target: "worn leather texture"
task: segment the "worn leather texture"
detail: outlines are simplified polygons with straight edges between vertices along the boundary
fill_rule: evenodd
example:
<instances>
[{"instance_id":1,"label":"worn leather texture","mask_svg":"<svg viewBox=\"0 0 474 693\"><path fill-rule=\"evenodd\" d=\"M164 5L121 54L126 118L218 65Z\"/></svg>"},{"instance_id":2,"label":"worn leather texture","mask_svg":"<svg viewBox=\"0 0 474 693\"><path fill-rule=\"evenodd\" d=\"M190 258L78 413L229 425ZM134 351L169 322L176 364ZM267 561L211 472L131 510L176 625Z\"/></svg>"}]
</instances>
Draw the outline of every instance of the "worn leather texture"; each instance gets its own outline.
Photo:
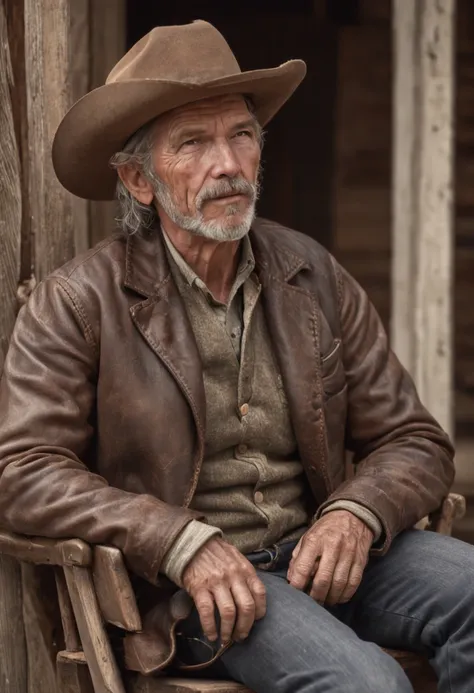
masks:
<instances>
[{"instance_id":1,"label":"worn leather texture","mask_svg":"<svg viewBox=\"0 0 474 693\"><path fill-rule=\"evenodd\" d=\"M159 229L131 237L113 236L58 270L38 286L19 315L5 363L0 389L0 523L16 532L57 538L77 536L91 543L113 544L121 549L132 572L156 586L163 557L187 522L202 515L189 509L203 460L206 408L199 352L181 297L173 282ZM256 220L251 235L265 313L288 400L292 422L316 513L336 499L352 500L370 509L382 523L384 540L378 551L387 551L394 536L440 505L452 482L454 473L452 444L420 402L410 378L390 349L380 319L363 290L318 243L306 236L269 221ZM159 607L160 595L169 602L170 582L164 588L149 586L138 599L144 611L152 600L156 617L149 618L161 647L148 643L147 674L162 667L172 651L170 611ZM345 448L353 451L358 474L344 482Z\"/></svg>"}]
</instances>

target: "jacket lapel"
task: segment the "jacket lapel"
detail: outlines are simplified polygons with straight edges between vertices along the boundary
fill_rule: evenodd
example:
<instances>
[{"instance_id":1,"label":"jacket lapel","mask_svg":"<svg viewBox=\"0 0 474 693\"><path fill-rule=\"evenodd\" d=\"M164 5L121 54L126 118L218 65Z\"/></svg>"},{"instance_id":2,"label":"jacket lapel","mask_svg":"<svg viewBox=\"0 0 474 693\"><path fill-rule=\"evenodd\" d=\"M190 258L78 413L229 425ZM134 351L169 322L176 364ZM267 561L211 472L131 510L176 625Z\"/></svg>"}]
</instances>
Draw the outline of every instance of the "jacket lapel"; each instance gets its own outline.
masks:
<instances>
[{"instance_id":1,"label":"jacket lapel","mask_svg":"<svg viewBox=\"0 0 474 693\"><path fill-rule=\"evenodd\" d=\"M316 501L320 503L326 499L331 487L327 461L328 457L327 440L323 404L323 391L320 366L320 311L317 296L311 292L289 283L299 272L310 270L305 260L292 253L268 244L258 233L251 236L261 280L265 313L274 348L280 368L290 408L292 421L302 461Z\"/></svg>"},{"instance_id":2,"label":"jacket lapel","mask_svg":"<svg viewBox=\"0 0 474 693\"><path fill-rule=\"evenodd\" d=\"M128 240L125 281L125 287L133 290L146 298L142 301L133 305L130 310L132 319L142 336L174 378L187 401L194 417L198 436L198 447L195 464L195 479L204 454L205 418L205 397L200 357L191 326L181 297L171 276L160 233L157 230L132 237ZM194 489L189 494L189 501Z\"/></svg>"},{"instance_id":3,"label":"jacket lapel","mask_svg":"<svg viewBox=\"0 0 474 693\"><path fill-rule=\"evenodd\" d=\"M300 453L315 498L319 504L326 498L331 489L327 464L328 456L320 365L320 311L317 295L290 282L299 272L310 270L304 259L278 244L271 243L267 234L258 234L258 223L251 235L259 278L262 284L262 298L270 333L281 371L290 407L292 421ZM160 233L155 230L128 239L125 281L124 286L142 295L145 299L131 307L131 316L137 328L147 343L175 379L194 416L198 437L195 465L195 482L204 453L205 419L205 397L200 357L190 323L180 295L172 279ZM188 503L192 496L193 488L188 495Z\"/></svg>"}]
</instances>

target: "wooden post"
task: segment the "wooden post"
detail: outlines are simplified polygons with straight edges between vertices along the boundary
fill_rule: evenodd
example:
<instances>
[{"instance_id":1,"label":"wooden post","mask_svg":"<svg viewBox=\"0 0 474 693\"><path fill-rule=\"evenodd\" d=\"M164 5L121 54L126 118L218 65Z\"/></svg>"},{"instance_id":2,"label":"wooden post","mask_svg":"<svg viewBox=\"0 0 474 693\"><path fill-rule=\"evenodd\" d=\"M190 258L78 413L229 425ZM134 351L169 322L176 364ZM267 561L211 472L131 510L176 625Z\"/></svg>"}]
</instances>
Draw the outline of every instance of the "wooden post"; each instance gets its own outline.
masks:
<instances>
[{"instance_id":1,"label":"wooden post","mask_svg":"<svg viewBox=\"0 0 474 693\"><path fill-rule=\"evenodd\" d=\"M18 308L27 298L35 283L73 256L81 232L83 248L87 243L87 224L75 233L73 223L73 198L61 187L54 174L51 161L51 144L57 125L71 103L72 61L77 57L70 48L69 0L0 0L0 130L2 137L0 156L0 366L1 369ZM0 693L53 693L56 689L55 655L60 642L55 642L54 592L48 593L43 588L45 576L33 566L21 565L2 556L0 565ZM76 62L76 82L78 70L86 70Z\"/></svg>"},{"instance_id":2,"label":"wooden post","mask_svg":"<svg viewBox=\"0 0 474 693\"><path fill-rule=\"evenodd\" d=\"M452 433L452 244L453 126L453 95L454 73L453 57L455 0L418 0L414 2L393 0L394 79L393 100L393 181L392 272L392 345L401 360L413 376L423 402L446 429Z\"/></svg>"},{"instance_id":3,"label":"wooden post","mask_svg":"<svg viewBox=\"0 0 474 693\"><path fill-rule=\"evenodd\" d=\"M116 63L126 53L126 0L100 0L100 2L92 1L90 7L90 77L90 90L104 84L108 74ZM115 222L116 212L116 203L111 201L92 201L90 205L90 245L92 246L118 229Z\"/></svg>"},{"instance_id":4,"label":"wooden post","mask_svg":"<svg viewBox=\"0 0 474 693\"><path fill-rule=\"evenodd\" d=\"M69 45L69 0L24 0L25 16L25 55L27 82L27 107L29 154L29 199L31 214L31 229L34 251L34 276L39 282L54 269L73 257L75 249L75 236L73 222L73 198L59 183L53 171L51 156L51 144L59 122L71 104L71 53ZM22 577L25 631L28 649L28 693L49 693L56 690L55 662L59 643L52 642L55 625L54 592L49 592L47 604L43 598L44 575L34 565L22 564Z\"/></svg>"},{"instance_id":5,"label":"wooden post","mask_svg":"<svg viewBox=\"0 0 474 693\"><path fill-rule=\"evenodd\" d=\"M14 59L17 47L22 50L21 17L10 15L10 29L18 25L14 47L12 34L7 27L7 7L4 0L0 0L0 130L2 141L0 149L0 360L0 371L16 316L16 301L17 289L20 278L21 252L22 192L20 169L20 129L16 127L13 109L15 81L19 71L14 72ZM27 693L27 657L22 615L22 599L20 567L16 561L2 556L0 560L0 690L4 693Z\"/></svg>"},{"instance_id":6,"label":"wooden post","mask_svg":"<svg viewBox=\"0 0 474 693\"><path fill-rule=\"evenodd\" d=\"M91 58L90 35L90 0L70 0L70 13L69 28L70 34L69 47L71 99L73 103L86 94L90 85L90 64ZM72 210L73 216L75 249L76 253L81 253L89 248L89 223L90 203L86 200L72 196Z\"/></svg>"}]
</instances>

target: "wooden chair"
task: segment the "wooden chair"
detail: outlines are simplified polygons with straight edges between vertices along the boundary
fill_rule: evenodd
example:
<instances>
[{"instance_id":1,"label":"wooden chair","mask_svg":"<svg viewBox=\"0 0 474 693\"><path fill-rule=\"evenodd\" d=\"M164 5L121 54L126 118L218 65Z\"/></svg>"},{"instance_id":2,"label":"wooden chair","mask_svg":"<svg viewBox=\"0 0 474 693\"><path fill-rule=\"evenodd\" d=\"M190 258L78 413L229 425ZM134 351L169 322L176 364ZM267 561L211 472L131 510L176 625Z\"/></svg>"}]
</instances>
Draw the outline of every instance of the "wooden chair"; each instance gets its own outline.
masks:
<instances>
[{"instance_id":1,"label":"wooden chair","mask_svg":"<svg viewBox=\"0 0 474 693\"><path fill-rule=\"evenodd\" d=\"M119 669L104 622L112 624L121 632L140 632L141 620L128 574L120 550L109 546L90 546L78 539L55 541L50 539L26 537L0 530L0 552L21 561L54 566L64 639L66 649L57 655L57 674L61 693L253 693L238 683L199 680L190 678L146 677L129 672L123 676ZM407 652L389 651L406 671L417 693L436 693L436 680L426 658ZM461 496L451 493L444 501L441 508L428 519L427 529L450 535L453 522L465 513L465 499Z\"/></svg>"}]
</instances>

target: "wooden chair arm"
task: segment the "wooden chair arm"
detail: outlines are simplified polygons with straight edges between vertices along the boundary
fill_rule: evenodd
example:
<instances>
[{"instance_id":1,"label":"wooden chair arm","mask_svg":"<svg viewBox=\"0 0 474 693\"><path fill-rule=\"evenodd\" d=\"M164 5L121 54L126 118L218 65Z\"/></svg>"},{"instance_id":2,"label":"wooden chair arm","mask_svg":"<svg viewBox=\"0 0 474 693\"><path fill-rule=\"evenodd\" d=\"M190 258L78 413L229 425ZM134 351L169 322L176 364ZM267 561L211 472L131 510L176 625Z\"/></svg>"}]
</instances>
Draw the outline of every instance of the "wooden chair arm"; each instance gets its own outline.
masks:
<instances>
[{"instance_id":1,"label":"wooden chair arm","mask_svg":"<svg viewBox=\"0 0 474 693\"><path fill-rule=\"evenodd\" d=\"M142 630L142 624L128 572L121 551L113 546L95 546L93 561L93 579L97 597L101 612L106 621L127 631L136 632Z\"/></svg>"},{"instance_id":2,"label":"wooden chair arm","mask_svg":"<svg viewBox=\"0 0 474 693\"><path fill-rule=\"evenodd\" d=\"M466 511L466 502L464 497L460 494L450 493L444 500L440 508L430 515L429 520L429 529L443 535L451 535L453 523L464 516Z\"/></svg>"},{"instance_id":3,"label":"wooden chair arm","mask_svg":"<svg viewBox=\"0 0 474 693\"><path fill-rule=\"evenodd\" d=\"M0 553L13 557L17 560L37 564L45 564L61 566L90 566L92 562L92 552L89 545L79 539L56 540L39 537L32 537L16 534L3 529L0 532Z\"/></svg>"}]
</instances>

